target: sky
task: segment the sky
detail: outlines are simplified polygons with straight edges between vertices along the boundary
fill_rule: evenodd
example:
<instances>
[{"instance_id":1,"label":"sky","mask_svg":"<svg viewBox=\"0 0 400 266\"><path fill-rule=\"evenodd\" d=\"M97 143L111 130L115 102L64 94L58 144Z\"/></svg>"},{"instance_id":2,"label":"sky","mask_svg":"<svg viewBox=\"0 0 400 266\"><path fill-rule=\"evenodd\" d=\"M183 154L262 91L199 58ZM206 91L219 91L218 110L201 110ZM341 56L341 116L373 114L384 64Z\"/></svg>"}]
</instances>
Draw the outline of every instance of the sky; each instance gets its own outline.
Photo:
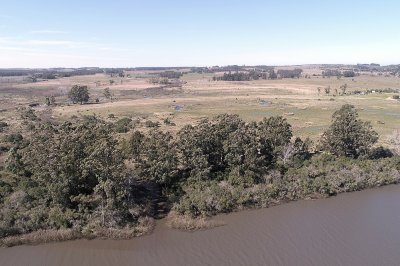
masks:
<instances>
[{"instance_id":1,"label":"sky","mask_svg":"<svg viewBox=\"0 0 400 266\"><path fill-rule=\"evenodd\" d=\"M200 1L166 0L132 0L94 1L90 0L46 1L35 0L27 1L3 1L0 5L0 68L83 67L95 66L102 67L175 66L250 65L282 65L336 63L352 64L363 63L400 64L400 1L368 1L337 0L333 1L311 0L307 1L289 0L284 1L256 0L204 0Z\"/></svg>"}]
</instances>

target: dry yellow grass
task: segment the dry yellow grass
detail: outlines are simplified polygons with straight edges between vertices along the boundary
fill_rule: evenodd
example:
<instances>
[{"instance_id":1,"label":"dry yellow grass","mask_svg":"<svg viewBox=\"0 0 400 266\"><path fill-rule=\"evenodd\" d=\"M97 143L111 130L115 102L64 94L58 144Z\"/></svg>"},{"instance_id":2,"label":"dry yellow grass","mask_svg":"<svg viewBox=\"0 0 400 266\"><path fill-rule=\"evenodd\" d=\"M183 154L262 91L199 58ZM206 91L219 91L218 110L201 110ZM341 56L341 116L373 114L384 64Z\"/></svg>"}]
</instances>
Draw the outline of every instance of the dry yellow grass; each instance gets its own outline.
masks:
<instances>
[{"instance_id":1,"label":"dry yellow grass","mask_svg":"<svg viewBox=\"0 0 400 266\"><path fill-rule=\"evenodd\" d=\"M354 104L360 111L361 118L370 121L382 137L382 142L396 130L400 128L400 103L391 99L391 94L350 95L344 96L325 95L323 87L331 86L331 94L342 85L347 83L349 91L358 90L392 88L400 88L400 78L365 74L352 78L325 78L312 76L309 78L236 82L212 81L213 74L186 74L181 79L186 82L180 90L165 93L161 90L147 93L146 89L160 86L148 83L148 71L131 71L131 78L117 78L102 74L66 78L34 83L12 85L12 90L0 86L0 104L10 109L18 105L25 106L30 102L34 101L43 103L45 95L55 94L60 105L52 109L54 117L62 119L77 115L97 115L106 119L111 113L118 117L145 117L150 120L162 122L167 116L175 123L177 127L163 127L176 132L183 124L194 123L200 118L213 116L222 113L233 113L238 114L247 121L253 120L258 121L265 117L280 115L285 116L293 126L295 134L304 137L310 137L316 140L322 132L329 124L332 113L342 105L347 103ZM68 105L66 95L67 89L74 84L81 84L90 86L91 99L100 98L100 104L74 105ZM116 98L112 103L103 97L102 92L105 87L110 87ZM322 70L311 67L304 67L305 73L310 74L320 74ZM11 119L16 115L7 112L0 114ZM109 86L109 79L116 80L115 85ZM268 101L268 105L262 105L261 100ZM181 106L182 110L174 110L177 105ZM95 82L100 82L100 86L96 86ZM322 92L317 93L320 87Z\"/></svg>"},{"instance_id":2,"label":"dry yellow grass","mask_svg":"<svg viewBox=\"0 0 400 266\"><path fill-rule=\"evenodd\" d=\"M0 246L5 247L9 247L13 246L26 244L31 245L40 244L44 243L64 241L77 239L82 237L82 233L71 229L65 229L61 230L39 230L28 234L12 236L0 239Z\"/></svg>"},{"instance_id":3,"label":"dry yellow grass","mask_svg":"<svg viewBox=\"0 0 400 266\"><path fill-rule=\"evenodd\" d=\"M166 219L166 222L167 226L173 229L176 229L188 231L192 231L208 229L217 227L225 225L225 222L216 220L209 219L204 217L193 218L188 216L182 215L180 215L173 211L171 211L168 215Z\"/></svg>"},{"instance_id":4,"label":"dry yellow grass","mask_svg":"<svg viewBox=\"0 0 400 266\"><path fill-rule=\"evenodd\" d=\"M95 228L89 231L83 233L80 231L73 229L45 230L40 230L30 233L0 238L0 247L9 247L19 245L32 245L72 240L84 238L89 239L99 238L112 239L129 239L149 234L154 230L155 222L153 218L147 217L140 217L138 221L134 226L123 228Z\"/></svg>"}]
</instances>

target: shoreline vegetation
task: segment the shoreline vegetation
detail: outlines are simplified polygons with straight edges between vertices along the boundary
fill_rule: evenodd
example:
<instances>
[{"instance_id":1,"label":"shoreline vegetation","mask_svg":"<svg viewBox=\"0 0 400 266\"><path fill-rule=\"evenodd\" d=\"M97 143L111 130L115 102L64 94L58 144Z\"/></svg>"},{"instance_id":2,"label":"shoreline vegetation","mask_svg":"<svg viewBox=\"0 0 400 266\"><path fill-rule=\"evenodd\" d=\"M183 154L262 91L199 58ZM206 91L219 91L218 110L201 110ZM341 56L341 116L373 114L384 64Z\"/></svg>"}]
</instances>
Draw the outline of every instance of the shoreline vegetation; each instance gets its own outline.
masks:
<instances>
[{"instance_id":1,"label":"shoreline vegetation","mask_svg":"<svg viewBox=\"0 0 400 266\"><path fill-rule=\"evenodd\" d=\"M107 239L124 240L151 234L154 229L155 225L154 219L147 217L143 217L135 227L119 228L97 228L96 230L89 232L85 232L75 229L50 229L40 230L24 234L5 237L0 239L0 247L10 247L20 245L33 245L49 243L82 239Z\"/></svg>"},{"instance_id":2,"label":"shoreline vegetation","mask_svg":"<svg viewBox=\"0 0 400 266\"><path fill-rule=\"evenodd\" d=\"M308 139L303 140L292 135L291 125L282 117L270 117L258 122L245 123L239 116L226 114L199 121L196 125L186 125L176 133L137 128L128 121L124 125L123 133L118 133L122 123L111 123L94 116L87 116L62 123L42 117L30 108L21 114L21 127L25 128L22 134L8 135L1 140L2 149L8 149L8 154L4 168L0 170L0 246L4 247L24 244L36 244L84 238L101 238L126 239L151 233L155 225L154 219L165 218L168 227L191 231L221 226L225 223L210 218L218 214L254 208L263 208L301 199L330 197L342 193L400 183L400 156L387 148L376 146L378 135L368 122L361 121L354 106L345 105L333 114L331 126L323 133L318 143L313 143Z\"/></svg>"}]
</instances>

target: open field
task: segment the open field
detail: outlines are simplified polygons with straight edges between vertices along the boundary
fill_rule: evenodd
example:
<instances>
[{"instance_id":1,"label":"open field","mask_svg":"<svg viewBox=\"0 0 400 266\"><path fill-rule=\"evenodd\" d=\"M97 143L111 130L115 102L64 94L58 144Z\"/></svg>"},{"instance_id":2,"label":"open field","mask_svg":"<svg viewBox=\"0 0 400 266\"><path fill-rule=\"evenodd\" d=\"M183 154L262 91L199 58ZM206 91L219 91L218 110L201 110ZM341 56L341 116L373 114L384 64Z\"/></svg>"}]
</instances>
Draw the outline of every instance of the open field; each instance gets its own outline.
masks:
<instances>
[{"instance_id":1,"label":"open field","mask_svg":"<svg viewBox=\"0 0 400 266\"><path fill-rule=\"evenodd\" d=\"M260 120L264 117L279 115L285 116L293 126L295 135L317 139L330 122L331 114L346 102L358 107L361 118L370 121L381 136L380 143L384 144L393 131L400 128L400 102L392 99L393 93L373 93L366 95L335 95L335 90L340 91L340 85L348 84L347 92L371 89L400 88L400 78L391 76L372 74L364 74L351 78L326 78L311 75L322 71L318 69L304 69L304 74L309 74L311 78L244 81L240 82L212 81L213 74L205 74L189 73L182 76L182 84L178 87L149 83L152 71L130 71L128 77L114 77L104 74L68 77L51 80L32 82L25 78L0 78L0 101L1 107L0 120L11 121L17 117L16 107L25 107L31 103L39 103L38 111L50 111L54 118L63 119L75 116L95 114L107 119L111 113L118 117L139 117L153 121L159 121L163 127L168 127L161 122L168 117L177 126L168 126L169 131L177 131L183 124L194 123L201 118L223 113L233 113L238 114L247 121ZM75 84L87 85L90 89L91 104L77 105L71 104L67 97L68 90ZM56 97L57 106L49 108L44 105L44 97L52 95ZM108 86L114 95L114 101L106 100L102 92ZM324 88L331 86L331 95L325 95ZM99 103L95 103L95 98L99 98ZM115 82L110 85L110 79Z\"/></svg>"}]
</instances>

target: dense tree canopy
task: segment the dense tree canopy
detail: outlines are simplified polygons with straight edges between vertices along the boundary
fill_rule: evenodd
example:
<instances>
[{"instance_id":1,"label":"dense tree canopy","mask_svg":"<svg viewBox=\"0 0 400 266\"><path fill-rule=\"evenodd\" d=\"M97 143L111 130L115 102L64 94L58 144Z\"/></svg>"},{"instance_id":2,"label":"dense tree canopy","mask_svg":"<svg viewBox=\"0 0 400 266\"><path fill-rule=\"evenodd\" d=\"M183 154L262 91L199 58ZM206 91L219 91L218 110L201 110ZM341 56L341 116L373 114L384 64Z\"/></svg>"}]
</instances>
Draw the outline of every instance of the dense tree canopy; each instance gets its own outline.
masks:
<instances>
[{"instance_id":1,"label":"dense tree canopy","mask_svg":"<svg viewBox=\"0 0 400 266\"><path fill-rule=\"evenodd\" d=\"M0 216L4 226L16 228L23 231L36 228L65 227L88 224L99 224L103 226L115 226L125 221L129 215L127 208L127 204L124 200L128 192L126 184L126 170L121 153L116 150L117 143L111 134L112 130L110 126L97 119L90 119L78 124L66 123L61 125L39 124L30 138L13 148L6 163L6 168L10 174L10 182L14 188L10 193L6 201L13 199L20 207L27 208L23 212L10 206L1 211ZM19 222L24 221L25 227L20 228ZM17 194L19 199L14 199Z\"/></svg>"},{"instance_id":2,"label":"dense tree canopy","mask_svg":"<svg viewBox=\"0 0 400 266\"><path fill-rule=\"evenodd\" d=\"M88 102L89 98L89 94L88 87L86 86L74 85L70 90L68 94L68 96L74 104L79 102L81 104Z\"/></svg>"},{"instance_id":3,"label":"dense tree canopy","mask_svg":"<svg viewBox=\"0 0 400 266\"><path fill-rule=\"evenodd\" d=\"M164 197L180 213L194 216L214 214L248 206L267 206L282 200L290 200L308 197L315 194L328 195L384 184L397 183L400 179L400 165L398 157L389 158L394 155L382 147L371 149L377 140L377 134L368 123L360 121L353 105L345 105L333 114L331 126L325 131L321 139L321 147L328 153L311 152L311 141L293 137L292 128L285 118L279 116L266 118L258 122L246 122L234 114L224 114L182 127L178 132L168 132L157 128L135 127L131 118L122 118L112 123L92 116L59 123L41 118L33 109L25 110L21 116L28 128L23 134L11 134L1 139L9 148L5 168L0 173L0 236L29 232L41 229L73 228L82 231L89 231L95 228L121 228L135 222L139 215L155 215L150 210L159 208L153 203ZM129 132L132 127L137 130Z\"/></svg>"},{"instance_id":4,"label":"dense tree canopy","mask_svg":"<svg viewBox=\"0 0 400 266\"><path fill-rule=\"evenodd\" d=\"M323 134L321 142L322 144L322 148L327 151L339 156L346 156L355 158L368 153L372 145L376 143L378 139L378 135L372 128L370 123L359 120L357 112L353 105L346 104L333 114L332 119L332 124Z\"/></svg>"}]
</instances>

